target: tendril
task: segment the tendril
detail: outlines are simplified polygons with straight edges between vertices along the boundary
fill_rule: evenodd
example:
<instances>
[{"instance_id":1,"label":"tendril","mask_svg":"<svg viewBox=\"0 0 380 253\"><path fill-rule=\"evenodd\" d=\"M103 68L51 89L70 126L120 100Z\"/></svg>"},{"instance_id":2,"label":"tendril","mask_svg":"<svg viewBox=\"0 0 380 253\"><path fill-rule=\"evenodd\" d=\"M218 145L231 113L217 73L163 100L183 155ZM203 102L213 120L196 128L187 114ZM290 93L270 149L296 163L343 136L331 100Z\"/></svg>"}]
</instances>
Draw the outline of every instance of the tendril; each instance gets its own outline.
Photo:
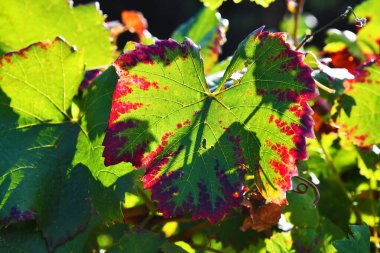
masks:
<instances>
[{"instance_id":1,"label":"tendril","mask_svg":"<svg viewBox=\"0 0 380 253\"><path fill-rule=\"evenodd\" d=\"M317 205L320 199L320 194L318 188L313 183L306 179L298 176L293 176L296 178L304 182L297 184L296 189L291 190L296 193L303 194L305 194L309 189L309 185L314 191L316 196L314 201L313 204L315 206Z\"/></svg>"},{"instance_id":2,"label":"tendril","mask_svg":"<svg viewBox=\"0 0 380 253\"><path fill-rule=\"evenodd\" d=\"M305 44L311 41L315 35L326 29L334 24L338 21L345 18L351 13L354 15L356 26L361 27L365 26L367 21L366 18L360 18L356 16L352 7L350 6L348 6L345 11L344 13L343 13L339 16L322 27L316 30L316 31L311 34L307 34L296 48L296 50L298 50Z\"/></svg>"}]
</instances>

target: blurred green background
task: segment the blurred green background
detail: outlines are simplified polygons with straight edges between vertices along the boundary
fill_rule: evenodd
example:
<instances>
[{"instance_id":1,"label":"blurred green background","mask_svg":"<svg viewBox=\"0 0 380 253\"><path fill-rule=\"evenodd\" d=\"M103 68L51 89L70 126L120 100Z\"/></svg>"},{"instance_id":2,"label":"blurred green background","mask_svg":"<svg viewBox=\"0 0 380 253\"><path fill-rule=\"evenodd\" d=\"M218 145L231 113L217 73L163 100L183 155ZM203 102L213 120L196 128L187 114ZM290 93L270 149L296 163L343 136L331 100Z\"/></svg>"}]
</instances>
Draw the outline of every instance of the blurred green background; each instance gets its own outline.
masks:
<instances>
[{"instance_id":1,"label":"blurred green background","mask_svg":"<svg viewBox=\"0 0 380 253\"><path fill-rule=\"evenodd\" d=\"M149 24L149 31L158 38L163 39L168 38L177 26L184 22L197 13L197 12L203 5L200 1L196 0L99 0L101 10L107 15L107 21L116 20L120 20L120 14L122 10L136 10L142 12L146 18ZM286 14L289 14L286 7L286 0L277 0L266 9L253 3L248 0L244 0L238 4L234 4L232 0L228 0L223 4L219 10L224 18L228 19L230 23L230 27L227 36L227 42L223 48L222 58L231 55L240 41L252 31L262 25L273 31L279 31L281 21ZM347 6L355 6L364 1L362 0L305 0L304 12L313 14L318 19L318 28L337 17L344 12ZM336 23L333 27L343 30L349 30L353 31L357 28L345 19ZM325 37L325 33L323 32L314 38L312 44L322 48ZM74 4L88 3L94 1L88 0L75 0ZM120 38L125 40L134 38L132 34L125 34Z\"/></svg>"}]
</instances>

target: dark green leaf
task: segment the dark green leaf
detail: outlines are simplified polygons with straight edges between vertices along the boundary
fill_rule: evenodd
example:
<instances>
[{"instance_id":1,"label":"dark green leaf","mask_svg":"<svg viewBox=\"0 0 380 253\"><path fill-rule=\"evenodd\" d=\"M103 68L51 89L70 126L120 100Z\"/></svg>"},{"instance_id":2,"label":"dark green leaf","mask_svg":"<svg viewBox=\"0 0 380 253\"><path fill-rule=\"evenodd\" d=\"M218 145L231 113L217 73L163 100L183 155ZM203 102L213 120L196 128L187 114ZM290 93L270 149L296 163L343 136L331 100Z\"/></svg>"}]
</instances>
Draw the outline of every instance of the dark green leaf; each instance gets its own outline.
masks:
<instances>
[{"instance_id":1,"label":"dark green leaf","mask_svg":"<svg viewBox=\"0 0 380 253\"><path fill-rule=\"evenodd\" d=\"M370 252L370 233L369 229L367 225L351 225L350 228L352 232L352 235L348 235L348 239L335 241L333 243L334 247L337 249L338 253L363 253Z\"/></svg>"}]
</instances>

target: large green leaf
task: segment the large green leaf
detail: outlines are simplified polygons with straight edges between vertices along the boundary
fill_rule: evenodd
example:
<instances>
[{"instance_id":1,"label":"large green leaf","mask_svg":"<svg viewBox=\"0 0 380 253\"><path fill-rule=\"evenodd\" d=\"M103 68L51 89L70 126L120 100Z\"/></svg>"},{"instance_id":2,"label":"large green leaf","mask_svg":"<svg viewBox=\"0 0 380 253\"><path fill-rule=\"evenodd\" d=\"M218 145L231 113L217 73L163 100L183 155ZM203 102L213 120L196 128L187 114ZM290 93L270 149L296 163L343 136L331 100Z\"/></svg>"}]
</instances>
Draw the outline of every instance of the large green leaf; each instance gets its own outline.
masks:
<instances>
[{"instance_id":1,"label":"large green leaf","mask_svg":"<svg viewBox=\"0 0 380 253\"><path fill-rule=\"evenodd\" d=\"M110 35L103 25L105 18L100 12L96 4L81 5L74 8L70 5L68 0L52 0L48 2L41 0L23 0L19 1L7 0L2 0L0 3L0 51L6 52L11 51L18 50L38 41L43 41L49 39L53 39L57 36L61 36L77 47L79 51L84 51L86 67L91 68L102 65L110 64L113 60L114 52L109 40Z\"/></svg>"},{"instance_id":2,"label":"large green leaf","mask_svg":"<svg viewBox=\"0 0 380 253\"><path fill-rule=\"evenodd\" d=\"M354 9L355 12L358 17L363 17L368 19L368 23L364 27L359 30L358 35L358 42L364 53L369 54L380 54L380 36L379 32L380 22L380 18L377 11L380 7L380 2L377 0L367 0L364 1Z\"/></svg>"},{"instance_id":3,"label":"large green leaf","mask_svg":"<svg viewBox=\"0 0 380 253\"><path fill-rule=\"evenodd\" d=\"M338 253L361 253L370 252L370 233L369 229L367 225L351 225L350 228L352 232L352 236L350 235L349 234L348 239L335 241L333 243L334 247L336 248Z\"/></svg>"},{"instance_id":4,"label":"large green leaf","mask_svg":"<svg viewBox=\"0 0 380 253\"><path fill-rule=\"evenodd\" d=\"M193 211L193 218L207 218L214 222L222 217L231 207L239 204L243 194L243 173L259 175L256 182L268 200L275 203L285 203L285 191L291 188L291 177L297 174L296 161L306 158L305 136L312 136L312 121L310 117L311 110L306 102L316 95L315 83L310 75L311 70L302 62L302 55L290 49L283 35L263 32L261 27L246 38L239 46L219 85L219 89L213 93L208 90L198 48L188 39L182 45L172 40L159 41L150 46L136 44L136 48L125 53L114 63L119 79L114 95L110 118L104 143L105 149L103 154L106 165L130 162L137 168L145 167L144 186L152 191L152 199L158 201L158 209L167 217ZM229 88L224 88L225 82L232 74L236 84Z\"/></svg>"},{"instance_id":5,"label":"large green leaf","mask_svg":"<svg viewBox=\"0 0 380 253\"><path fill-rule=\"evenodd\" d=\"M120 199L114 189L106 189L103 185L109 186L116 181L118 177L132 170L130 166L107 168L110 172L100 173L106 170L101 155L103 148L100 144L103 138L109 111L103 111L98 103L104 103L105 110L110 107L114 84L101 82L110 78L101 77L84 96L84 116L82 121L71 115L73 99L78 90L84 74L83 54L77 52L65 42L58 38L52 42L38 43L16 52L5 55L0 61L0 113L1 117L0 130L2 137L0 144L0 218L2 225L14 222L37 219L49 249L53 249L87 229L90 217L94 214L102 217L105 221L121 219L120 206ZM105 211L102 205L106 205L109 210ZM103 93L95 92L95 87ZM102 203L97 198L104 198ZM76 148L82 149L76 153ZM87 146L82 143L86 140ZM112 177L106 176L112 173ZM104 75L112 74L108 72Z\"/></svg>"},{"instance_id":6,"label":"large green leaf","mask_svg":"<svg viewBox=\"0 0 380 253\"><path fill-rule=\"evenodd\" d=\"M198 44L201 48L201 55L204 62L204 69L207 74L218 60L221 49L221 47L226 41L225 37L226 31L228 27L228 20L222 19L219 13L209 8L204 8L194 17L182 25L173 33L172 38L177 41L183 41L187 37L191 39L194 43Z\"/></svg>"},{"instance_id":7,"label":"large green leaf","mask_svg":"<svg viewBox=\"0 0 380 253\"><path fill-rule=\"evenodd\" d=\"M380 132L376 131L380 121L380 116L377 109L380 107L380 94L379 90L380 86L380 60L376 60L363 65L355 71L355 78L344 82L345 89L344 94L339 101L335 105L333 115L336 123L339 127L339 131L346 134L348 139L360 146L369 146L375 144L380 143Z\"/></svg>"}]
</instances>

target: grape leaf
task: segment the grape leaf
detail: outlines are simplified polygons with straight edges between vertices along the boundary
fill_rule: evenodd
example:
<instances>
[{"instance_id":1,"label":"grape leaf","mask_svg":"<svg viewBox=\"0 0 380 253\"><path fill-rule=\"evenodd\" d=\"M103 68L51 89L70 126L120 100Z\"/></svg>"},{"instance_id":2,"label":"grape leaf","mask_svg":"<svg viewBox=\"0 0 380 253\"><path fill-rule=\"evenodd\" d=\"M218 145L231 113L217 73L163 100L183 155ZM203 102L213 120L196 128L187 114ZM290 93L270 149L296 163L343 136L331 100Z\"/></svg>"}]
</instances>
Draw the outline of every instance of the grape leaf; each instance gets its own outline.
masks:
<instances>
[{"instance_id":1,"label":"grape leaf","mask_svg":"<svg viewBox=\"0 0 380 253\"><path fill-rule=\"evenodd\" d=\"M220 13L216 12L216 11L209 8L204 8L194 17L182 25L173 33L172 38L177 41L183 41L185 37L192 39L194 43L198 44L201 48L201 54L204 64L205 73L208 73L218 60L222 45L224 44L226 40L225 35L228 28L228 20L221 18Z\"/></svg>"},{"instance_id":2,"label":"grape leaf","mask_svg":"<svg viewBox=\"0 0 380 253\"><path fill-rule=\"evenodd\" d=\"M378 32L378 28L380 25L380 19L377 11L380 7L380 2L377 0L366 0L359 5L355 7L354 11L358 17L364 17L368 19L368 23L364 27L360 29L357 35L359 45L364 53L371 55L380 53L380 36Z\"/></svg>"},{"instance_id":3,"label":"grape leaf","mask_svg":"<svg viewBox=\"0 0 380 253\"><path fill-rule=\"evenodd\" d=\"M101 145L110 111L102 111L109 109L113 90L112 82L108 83L94 82L94 87L102 93L89 91L84 94L85 108L83 120L78 124L78 118L71 117L70 110L75 95L83 78L84 72L83 53L77 52L65 42L58 38L51 42L37 43L17 52L6 54L0 61L0 114L2 118L0 125L1 140L0 145L0 182L1 196L0 209L0 224L5 225L14 222L37 219L50 251L87 228L89 218L94 210L105 220L121 220L120 199L115 191L104 187L114 183L117 178L116 174L122 175L132 170L130 166L122 166L105 169L101 156L103 149ZM109 211L105 212L100 205L104 205L105 200ZM106 197L102 204L96 199ZM105 74L102 78L110 81ZM70 222L66 221L70 213ZM102 184L94 179L101 179ZM100 108L99 102L105 104ZM110 86L105 89L102 85Z\"/></svg>"},{"instance_id":4,"label":"grape leaf","mask_svg":"<svg viewBox=\"0 0 380 253\"><path fill-rule=\"evenodd\" d=\"M79 50L84 52L86 65L89 69L90 68L111 63L114 57L114 53L109 39L110 34L105 28L103 24L105 18L98 9L96 4L81 5L74 8L68 4L68 0L53 0L48 2L41 0L26 0L22 1L2 0L0 3L0 50L5 52L18 50L38 41L42 41L55 38L57 36L61 36L77 47Z\"/></svg>"},{"instance_id":5,"label":"grape leaf","mask_svg":"<svg viewBox=\"0 0 380 253\"><path fill-rule=\"evenodd\" d=\"M370 233L369 229L367 225L351 225L350 228L352 232L352 236L350 235L349 234L348 239L335 241L333 243L334 247L337 249L338 253L344 253L348 252L353 253L366 252L370 252Z\"/></svg>"},{"instance_id":6,"label":"grape leaf","mask_svg":"<svg viewBox=\"0 0 380 253\"><path fill-rule=\"evenodd\" d=\"M378 127L379 118L378 109L380 105L380 95L379 91L380 85L380 59L372 61L357 68L354 79L345 81L344 83L345 89L344 94L338 102L334 105L333 112L333 117L335 122L339 127L339 132L347 134L347 139L362 147L369 146L375 144L380 143L380 133L374 130Z\"/></svg>"},{"instance_id":7,"label":"grape leaf","mask_svg":"<svg viewBox=\"0 0 380 253\"><path fill-rule=\"evenodd\" d=\"M104 142L105 148L103 154L106 166L130 161L137 169L145 166L144 187L151 190L153 200L158 201L158 210L166 216L180 215L192 210L194 219L207 217L212 223L221 218L233 206L237 206L242 199L243 189L243 173L259 174L257 181L263 194L268 201L276 203L286 203L285 192L291 188L291 177L297 174L296 160L306 159L305 136L312 136L311 110L306 101L316 96L316 85L310 75L311 70L302 62L302 55L290 49L283 34L263 32L261 27L247 37L239 46L219 85L219 89L213 93L209 92L205 79L199 49L187 38L182 45L172 40L159 41L150 46L136 44L135 49L127 52L114 63L119 79L113 98L110 118ZM236 84L229 88L224 87L225 82L233 73L244 70Z\"/></svg>"},{"instance_id":8,"label":"grape leaf","mask_svg":"<svg viewBox=\"0 0 380 253\"><path fill-rule=\"evenodd\" d=\"M74 159L73 164L81 163L87 166L91 171L94 177L100 180L104 186L108 187L116 182L119 178L133 170L133 167L129 165L118 165L106 168L103 161L102 156L103 149L102 144L110 113L111 107L112 97L117 81L117 76L113 68L111 67L93 81L90 88L85 91L79 106L83 115L80 120L81 130L78 135L77 150Z\"/></svg>"}]
</instances>

